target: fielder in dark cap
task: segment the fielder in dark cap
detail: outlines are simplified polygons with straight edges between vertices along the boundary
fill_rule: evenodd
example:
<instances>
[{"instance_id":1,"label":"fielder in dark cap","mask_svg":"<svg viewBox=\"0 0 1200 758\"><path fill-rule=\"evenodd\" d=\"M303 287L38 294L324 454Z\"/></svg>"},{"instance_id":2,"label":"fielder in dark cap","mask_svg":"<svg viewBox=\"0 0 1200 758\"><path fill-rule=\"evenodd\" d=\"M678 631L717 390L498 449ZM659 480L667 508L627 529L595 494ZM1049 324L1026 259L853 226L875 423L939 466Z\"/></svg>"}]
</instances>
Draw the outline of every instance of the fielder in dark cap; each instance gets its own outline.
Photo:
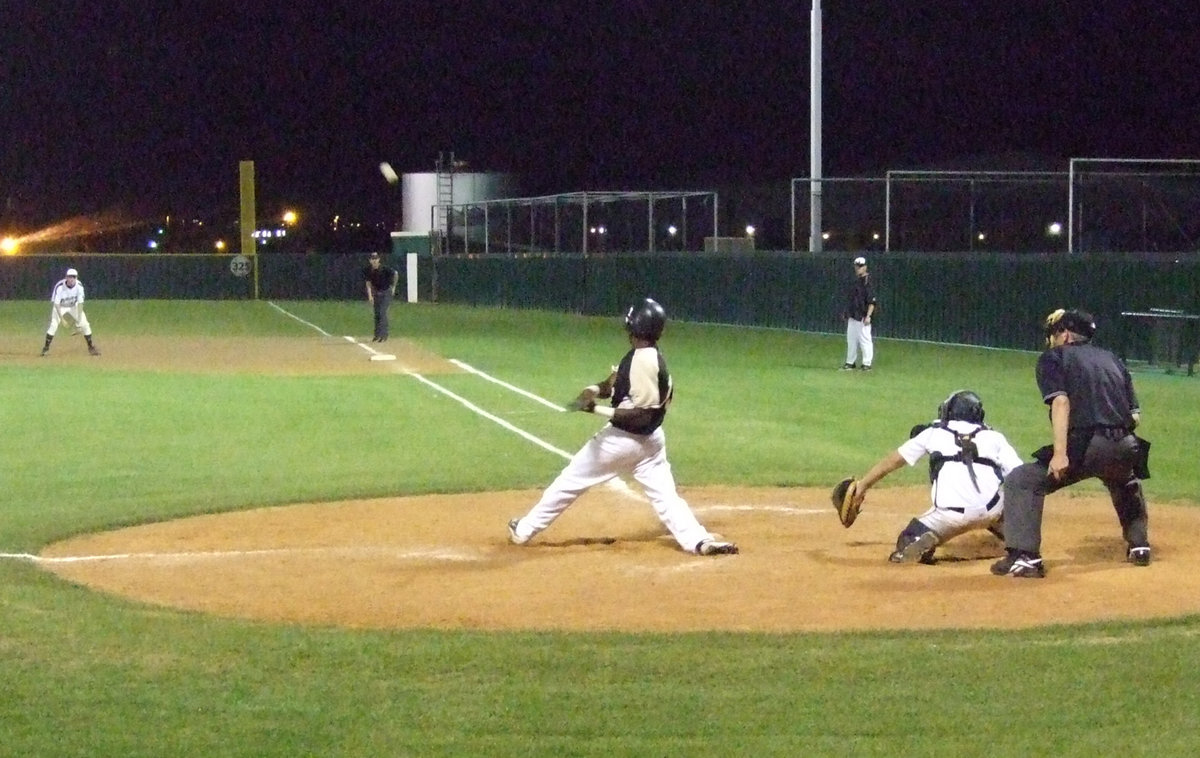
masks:
<instances>
[{"instance_id":1,"label":"fielder in dark cap","mask_svg":"<svg viewBox=\"0 0 1200 758\"><path fill-rule=\"evenodd\" d=\"M1126 560L1136 566L1148 566L1152 557L1148 539L1148 514L1140 480L1149 476L1147 463L1149 444L1132 433L1141 417L1129 370L1113 353L1090 343L1097 329L1093 317L1084 311L1059 309L1048 315L1043 324L1047 347L1038 359L1035 378L1049 412L1054 441L1034 454L1035 461L1016 468L1004 481L1006 556L991 566L993 574L1037 578L1046 576L1040 550L1045 495L1089 478L1098 478L1108 489L1127 544Z\"/></svg>"}]
</instances>

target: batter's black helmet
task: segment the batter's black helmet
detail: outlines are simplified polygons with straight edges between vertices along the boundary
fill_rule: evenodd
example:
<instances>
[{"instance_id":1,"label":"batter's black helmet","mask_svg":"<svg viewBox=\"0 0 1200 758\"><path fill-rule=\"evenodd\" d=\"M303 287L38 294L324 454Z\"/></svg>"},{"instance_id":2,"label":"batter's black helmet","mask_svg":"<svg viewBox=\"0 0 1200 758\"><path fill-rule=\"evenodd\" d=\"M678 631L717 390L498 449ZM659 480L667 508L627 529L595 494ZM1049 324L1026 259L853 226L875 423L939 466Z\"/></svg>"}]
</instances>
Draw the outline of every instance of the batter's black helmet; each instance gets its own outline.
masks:
<instances>
[{"instance_id":1,"label":"batter's black helmet","mask_svg":"<svg viewBox=\"0 0 1200 758\"><path fill-rule=\"evenodd\" d=\"M983 423L985 414L982 401L974 391L964 389L955 392L945 399L938 407L938 418L943 423L953 420L959 420L979 424Z\"/></svg>"},{"instance_id":2,"label":"batter's black helmet","mask_svg":"<svg viewBox=\"0 0 1200 758\"><path fill-rule=\"evenodd\" d=\"M1094 318L1090 313L1076 309L1065 310L1060 308L1049 314L1044 321L1044 334L1048 342L1051 337L1059 332L1069 331L1084 339L1090 340L1096 332L1096 326Z\"/></svg>"},{"instance_id":3,"label":"batter's black helmet","mask_svg":"<svg viewBox=\"0 0 1200 758\"><path fill-rule=\"evenodd\" d=\"M645 298L639 303L630 307L625 317L625 324L627 332L637 338L655 342L660 338L665 326L666 318L665 309L653 299Z\"/></svg>"}]
</instances>

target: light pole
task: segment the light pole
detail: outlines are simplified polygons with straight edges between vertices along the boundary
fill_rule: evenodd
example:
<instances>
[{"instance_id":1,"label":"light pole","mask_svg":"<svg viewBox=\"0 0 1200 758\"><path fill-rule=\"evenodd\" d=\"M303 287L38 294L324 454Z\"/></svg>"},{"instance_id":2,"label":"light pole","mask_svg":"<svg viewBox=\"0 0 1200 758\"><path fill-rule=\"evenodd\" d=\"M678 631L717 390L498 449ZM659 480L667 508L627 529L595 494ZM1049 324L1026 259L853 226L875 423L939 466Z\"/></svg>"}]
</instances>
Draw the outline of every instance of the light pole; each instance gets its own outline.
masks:
<instances>
[{"instance_id":1,"label":"light pole","mask_svg":"<svg viewBox=\"0 0 1200 758\"><path fill-rule=\"evenodd\" d=\"M820 0L813 0L811 13L810 68L810 252L820 252L823 248L821 232L822 224L822 147L821 143L822 115L821 28L821 9Z\"/></svg>"}]
</instances>

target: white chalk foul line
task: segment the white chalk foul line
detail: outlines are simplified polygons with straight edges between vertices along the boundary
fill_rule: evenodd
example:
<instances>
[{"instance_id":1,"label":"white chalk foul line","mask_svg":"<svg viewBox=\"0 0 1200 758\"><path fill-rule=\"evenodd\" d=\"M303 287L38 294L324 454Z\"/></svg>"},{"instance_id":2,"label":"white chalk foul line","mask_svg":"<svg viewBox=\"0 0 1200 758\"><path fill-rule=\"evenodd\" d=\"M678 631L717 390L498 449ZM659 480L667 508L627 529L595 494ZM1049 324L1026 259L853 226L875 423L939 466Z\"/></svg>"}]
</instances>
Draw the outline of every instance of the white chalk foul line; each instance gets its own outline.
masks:
<instances>
[{"instance_id":1,"label":"white chalk foul line","mask_svg":"<svg viewBox=\"0 0 1200 758\"><path fill-rule=\"evenodd\" d=\"M282 314L300 323L313 329L322 335L328 337L333 336L320 327L286 310L272 301L268 301L268 305L278 311Z\"/></svg>"},{"instance_id":2,"label":"white chalk foul line","mask_svg":"<svg viewBox=\"0 0 1200 758\"><path fill-rule=\"evenodd\" d=\"M567 460L571 460L572 454L557 447L489 412L443 386L404 366L394 366L393 371L409 376L462 405L466 408L537 446ZM450 362L479 377L492 382L556 410L563 410L560 405L491 376L457 359ZM615 476L602 485L617 493L637 501L646 502L646 498L634 490L621 478ZM269 305L283 315L304 325L327 337L334 336L320 327L294 314L273 302L267 301ZM0 559L18 559L36 561L50 560L27 554L0 553ZM127 556L103 556L92 558L96 560L143 557L150 554L131 554ZM343 336L346 340L359 345L371 353L378 354L373 349L349 336ZM67 562L67 557L58 562Z\"/></svg>"},{"instance_id":3,"label":"white chalk foul line","mask_svg":"<svg viewBox=\"0 0 1200 758\"><path fill-rule=\"evenodd\" d=\"M333 335L315 324L306 320L299 316L288 311L272 301L268 301L268 305L284 315L316 331L323 336L328 337L332 337ZM378 356L384 355L365 343L358 341L355 337L343 335L343 339L362 348L371 356Z\"/></svg>"},{"instance_id":4,"label":"white chalk foul line","mask_svg":"<svg viewBox=\"0 0 1200 758\"><path fill-rule=\"evenodd\" d=\"M555 410L562 412L566 410L562 404L554 403L533 393L492 376L458 359L452 359L448 361L468 372L505 388L511 391L540 403Z\"/></svg>"},{"instance_id":5,"label":"white chalk foul line","mask_svg":"<svg viewBox=\"0 0 1200 758\"><path fill-rule=\"evenodd\" d=\"M786 505L741 505L713 504L709 505L696 506L696 511L707 512L727 511L740 512L777 513L789 516L816 515L828 515L833 508L803 508Z\"/></svg>"},{"instance_id":6,"label":"white chalk foul line","mask_svg":"<svg viewBox=\"0 0 1200 758\"><path fill-rule=\"evenodd\" d=\"M413 550L399 550L393 546L354 546L334 547L319 547L273 548L268 549L125 553L72 556L40 556L24 553L0 553L0 558L27 560L34 563L59 565L66 564L137 560L167 562L180 562L215 559L310 555L336 555L346 557L369 556L415 561L427 560L457 562L481 561L480 555L440 548L432 548Z\"/></svg>"}]
</instances>

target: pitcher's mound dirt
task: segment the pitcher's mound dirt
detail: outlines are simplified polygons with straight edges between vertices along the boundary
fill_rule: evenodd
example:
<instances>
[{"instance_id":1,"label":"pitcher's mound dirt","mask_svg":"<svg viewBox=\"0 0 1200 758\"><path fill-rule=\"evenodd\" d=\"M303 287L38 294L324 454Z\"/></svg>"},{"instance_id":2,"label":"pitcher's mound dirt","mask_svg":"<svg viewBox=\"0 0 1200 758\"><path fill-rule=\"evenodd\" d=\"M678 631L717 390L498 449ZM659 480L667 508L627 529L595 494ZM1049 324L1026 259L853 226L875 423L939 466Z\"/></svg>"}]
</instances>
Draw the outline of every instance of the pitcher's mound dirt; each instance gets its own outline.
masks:
<instances>
[{"instance_id":1,"label":"pitcher's mound dirt","mask_svg":"<svg viewBox=\"0 0 1200 758\"><path fill-rule=\"evenodd\" d=\"M721 630L786 632L811 630L1023 627L1059 623L1175 616L1200 611L1200 553L1190 541L1200 530L1200 508L1151 504L1154 563L1145 569L1127 564L1115 515L1105 497L1052 496L1047 502L1044 550L1050 576L1043 580L993 577L988 569L1003 547L986 532L964 536L938 549L938 565L893 565L885 561L899 530L928 503L925 487L873 491L858 522L848 531L840 526L823 490L711 488L682 491L706 526L741 545L740 556L699 557L682 552L666 534L645 501L613 489L596 488L527 546L508 545L506 521L525 512L540 493L529 491L414 497L289 506L191 518L78 537L49 546L40 558L47 568L69 579L106 592L156 604L229 616L293 623L382 628L616 630L650 631Z\"/></svg>"}]
</instances>

